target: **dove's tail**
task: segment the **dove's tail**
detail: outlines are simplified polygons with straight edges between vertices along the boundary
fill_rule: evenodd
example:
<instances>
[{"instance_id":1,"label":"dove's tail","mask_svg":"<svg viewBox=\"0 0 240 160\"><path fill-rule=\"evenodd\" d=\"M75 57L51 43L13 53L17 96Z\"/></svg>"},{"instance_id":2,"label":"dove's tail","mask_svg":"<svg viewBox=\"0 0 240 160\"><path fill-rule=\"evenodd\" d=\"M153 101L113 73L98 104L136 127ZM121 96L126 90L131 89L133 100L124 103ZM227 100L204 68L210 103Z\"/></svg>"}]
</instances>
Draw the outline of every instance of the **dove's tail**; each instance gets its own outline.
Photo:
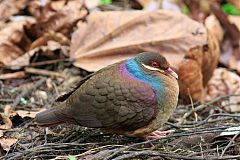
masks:
<instances>
[{"instance_id":1,"label":"dove's tail","mask_svg":"<svg viewBox=\"0 0 240 160\"><path fill-rule=\"evenodd\" d=\"M70 108L66 107L66 103L62 103L61 106L54 108L49 109L44 111L37 114L34 120L39 126L43 126L47 127L48 126L52 126L57 125L63 123L69 123L76 124L76 122L73 117L70 116Z\"/></svg>"}]
</instances>

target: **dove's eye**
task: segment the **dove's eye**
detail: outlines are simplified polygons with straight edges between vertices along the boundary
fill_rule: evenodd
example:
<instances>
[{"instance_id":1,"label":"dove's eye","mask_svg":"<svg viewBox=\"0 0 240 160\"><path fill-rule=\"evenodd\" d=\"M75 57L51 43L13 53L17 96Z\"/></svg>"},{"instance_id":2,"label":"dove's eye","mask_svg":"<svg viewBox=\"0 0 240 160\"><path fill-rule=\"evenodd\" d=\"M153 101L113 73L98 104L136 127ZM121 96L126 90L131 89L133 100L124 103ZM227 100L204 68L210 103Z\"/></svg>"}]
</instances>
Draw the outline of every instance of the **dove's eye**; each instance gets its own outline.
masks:
<instances>
[{"instance_id":1,"label":"dove's eye","mask_svg":"<svg viewBox=\"0 0 240 160\"><path fill-rule=\"evenodd\" d=\"M159 64L157 62L153 61L151 62L151 66L155 68L159 68Z\"/></svg>"}]
</instances>

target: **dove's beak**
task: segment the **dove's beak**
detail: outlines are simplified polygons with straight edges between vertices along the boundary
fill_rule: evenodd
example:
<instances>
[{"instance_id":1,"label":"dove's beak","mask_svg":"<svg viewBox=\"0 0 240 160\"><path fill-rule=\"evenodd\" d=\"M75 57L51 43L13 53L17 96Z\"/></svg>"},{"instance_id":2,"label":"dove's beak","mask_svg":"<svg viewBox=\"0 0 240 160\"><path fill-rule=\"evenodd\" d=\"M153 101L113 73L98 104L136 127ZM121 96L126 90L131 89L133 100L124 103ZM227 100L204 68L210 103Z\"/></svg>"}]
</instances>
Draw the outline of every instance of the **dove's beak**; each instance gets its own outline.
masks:
<instances>
[{"instance_id":1,"label":"dove's beak","mask_svg":"<svg viewBox=\"0 0 240 160\"><path fill-rule=\"evenodd\" d=\"M178 79L178 76L176 72L174 72L170 67L166 70L164 70L165 73L170 75L177 79Z\"/></svg>"}]
</instances>

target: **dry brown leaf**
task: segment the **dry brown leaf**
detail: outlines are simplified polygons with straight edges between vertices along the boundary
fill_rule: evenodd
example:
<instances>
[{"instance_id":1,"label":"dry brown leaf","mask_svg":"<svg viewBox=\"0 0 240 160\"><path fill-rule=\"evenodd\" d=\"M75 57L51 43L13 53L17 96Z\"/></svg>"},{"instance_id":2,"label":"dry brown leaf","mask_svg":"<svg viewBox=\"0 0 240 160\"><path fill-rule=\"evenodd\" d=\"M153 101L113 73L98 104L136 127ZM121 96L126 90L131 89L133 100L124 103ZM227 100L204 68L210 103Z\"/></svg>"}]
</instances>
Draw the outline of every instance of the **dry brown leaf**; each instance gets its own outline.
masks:
<instances>
[{"instance_id":1,"label":"dry brown leaf","mask_svg":"<svg viewBox=\"0 0 240 160\"><path fill-rule=\"evenodd\" d=\"M2 125L0 125L0 130L5 130L13 128L12 127L12 122L9 117L4 114L5 113L0 113L0 116L4 124Z\"/></svg>"},{"instance_id":2,"label":"dry brown leaf","mask_svg":"<svg viewBox=\"0 0 240 160\"><path fill-rule=\"evenodd\" d=\"M100 5L100 0L92 0L90 1L85 1L85 3L88 9L89 8L90 9L95 8Z\"/></svg>"},{"instance_id":3,"label":"dry brown leaf","mask_svg":"<svg viewBox=\"0 0 240 160\"><path fill-rule=\"evenodd\" d=\"M205 21L205 25L209 30L218 40L220 43L223 39L224 31L222 27L221 26L220 22L218 20L215 15L212 14L206 18Z\"/></svg>"},{"instance_id":4,"label":"dry brown leaf","mask_svg":"<svg viewBox=\"0 0 240 160\"><path fill-rule=\"evenodd\" d=\"M225 39L222 44L222 52L220 58L220 62L229 68L233 70L239 71L237 72L240 73L240 61L238 57L240 55L235 51L240 51L240 48L238 47L235 48L235 50L232 46L232 41L231 43L230 39Z\"/></svg>"},{"instance_id":5,"label":"dry brown leaf","mask_svg":"<svg viewBox=\"0 0 240 160\"><path fill-rule=\"evenodd\" d=\"M63 51L64 52L68 52L69 48L70 47L62 45L57 42L53 41L48 41L46 45L47 46L41 46L33 49L27 52L15 59L10 62L7 66L12 69L14 70L19 69L25 66L29 65L31 57L37 53L39 53L37 52L48 54L46 53L51 52L59 49Z\"/></svg>"},{"instance_id":6,"label":"dry brown leaf","mask_svg":"<svg viewBox=\"0 0 240 160\"><path fill-rule=\"evenodd\" d=\"M1 146L5 151L9 151L11 146L12 145L16 143L17 141L17 139L15 138L2 138L4 137L0 138L0 142Z\"/></svg>"},{"instance_id":7,"label":"dry brown leaf","mask_svg":"<svg viewBox=\"0 0 240 160\"><path fill-rule=\"evenodd\" d=\"M202 24L198 23L183 15L172 12L166 11L147 12L141 11L128 11L124 12L99 12L90 14L87 19L87 23L83 22L79 22L78 27L79 29L73 34L72 39L71 51L70 56L72 59L76 59L75 65L90 71L96 71L112 63L131 57L140 52L145 51L152 51L160 53L167 57L174 66L177 67L189 49L197 45L201 46L207 43L207 34L206 30Z\"/></svg>"},{"instance_id":8,"label":"dry brown leaf","mask_svg":"<svg viewBox=\"0 0 240 160\"><path fill-rule=\"evenodd\" d=\"M0 125L0 129L3 130L11 129L12 127L12 121L10 120L10 116L14 115L13 114L11 107L12 108L10 105L6 105L4 108L4 112L2 113L0 113L0 116L4 124L2 125Z\"/></svg>"},{"instance_id":9,"label":"dry brown leaf","mask_svg":"<svg viewBox=\"0 0 240 160\"><path fill-rule=\"evenodd\" d=\"M85 7L84 2L83 0L73 0L47 1L46 5L41 5L39 0L34 0L30 2L29 6L29 10L32 14L38 21L38 23L33 25L29 28L29 32L37 38L37 37L41 37L44 33L46 33L50 31L60 32L66 35L69 35L69 32L72 31L72 27L76 24L76 22L86 17L88 13L88 11Z\"/></svg>"},{"instance_id":10,"label":"dry brown leaf","mask_svg":"<svg viewBox=\"0 0 240 160\"><path fill-rule=\"evenodd\" d=\"M238 16L228 15L228 20L232 23L236 25L239 31L240 31L240 16Z\"/></svg>"},{"instance_id":11,"label":"dry brown leaf","mask_svg":"<svg viewBox=\"0 0 240 160\"><path fill-rule=\"evenodd\" d=\"M37 114L47 109L42 109L38 111L31 111L19 110L15 111L17 115L18 114L20 117L25 118L26 117L35 118L36 114Z\"/></svg>"},{"instance_id":12,"label":"dry brown leaf","mask_svg":"<svg viewBox=\"0 0 240 160\"><path fill-rule=\"evenodd\" d=\"M211 77L213 71L216 67L219 55L219 49L217 37L212 33L206 29L203 25L183 15L174 12L166 11L147 12L141 11L127 11L125 12L100 12L89 15L87 19L87 23L81 22L78 25L79 29L72 35L72 44L70 47L70 57L75 60L74 65L85 69L89 71L96 71L110 64L132 57L140 52L147 51L156 52L165 56L170 62L174 69L178 72L180 81L179 81L181 93L180 94L183 99L189 100L188 88L191 95L194 100L203 100L203 88Z\"/></svg>"},{"instance_id":13,"label":"dry brown leaf","mask_svg":"<svg viewBox=\"0 0 240 160\"><path fill-rule=\"evenodd\" d=\"M6 20L11 16L18 13L19 11L25 7L26 7L28 1L26 0L2 0L0 3L0 21L2 20Z\"/></svg>"},{"instance_id":14,"label":"dry brown leaf","mask_svg":"<svg viewBox=\"0 0 240 160\"><path fill-rule=\"evenodd\" d=\"M230 57L228 62L229 66L229 68L234 69L238 71L239 74L240 72L240 55L239 57L240 51L240 41L239 39L239 44L237 52L235 51L233 51L233 54L229 55ZM236 25L239 31L240 31L240 16L235 16L229 15L228 18L230 22ZM234 53L235 52L237 53Z\"/></svg>"},{"instance_id":15,"label":"dry brown leaf","mask_svg":"<svg viewBox=\"0 0 240 160\"><path fill-rule=\"evenodd\" d=\"M33 42L30 47L30 50L41 46L46 46L50 40L51 41L59 42L60 45L65 45L69 46L70 45L70 41L67 37L60 33L56 33L56 32L51 31L47 33L46 33L42 36Z\"/></svg>"},{"instance_id":16,"label":"dry brown leaf","mask_svg":"<svg viewBox=\"0 0 240 160\"><path fill-rule=\"evenodd\" d=\"M23 54L23 51L18 47L13 44L6 44L2 43L1 45L0 43L0 63L5 64L3 65L8 65L9 63Z\"/></svg>"},{"instance_id":17,"label":"dry brown leaf","mask_svg":"<svg viewBox=\"0 0 240 160\"><path fill-rule=\"evenodd\" d=\"M190 59L183 60L179 66L178 74L179 76L178 83L179 81L180 91L180 97L184 100L188 102L189 98L190 95L194 100L197 100L202 101L203 97L203 78L201 68L199 64L198 64L196 60L189 58ZM198 46L197 48L191 50L197 51L198 53L199 49Z\"/></svg>"},{"instance_id":18,"label":"dry brown leaf","mask_svg":"<svg viewBox=\"0 0 240 160\"><path fill-rule=\"evenodd\" d=\"M1 146L5 151L9 151L11 146L12 145L16 143L17 141L17 139L15 138L0 138L0 142Z\"/></svg>"},{"instance_id":19,"label":"dry brown leaf","mask_svg":"<svg viewBox=\"0 0 240 160\"><path fill-rule=\"evenodd\" d=\"M35 0L31 0L28 5L28 10L31 14L33 16L39 21L41 22L46 21L50 18L48 17L50 17L56 13L51 7L50 3L52 2L50 1L43 1Z\"/></svg>"},{"instance_id":20,"label":"dry brown leaf","mask_svg":"<svg viewBox=\"0 0 240 160\"><path fill-rule=\"evenodd\" d=\"M1 37L0 39L0 43L9 42L13 43L17 43L21 40L23 33L22 34L23 30L23 26L26 25L26 24L34 21L32 18L24 18L23 20L19 20L13 21L10 22L5 24L3 28L0 28L0 33Z\"/></svg>"},{"instance_id":21,"label":"dry brown leaf","mask_svg":"<svg viewBox=\"0 0 240 160\"><path fill-rule=\"evenodd\" d=\"M206 89L206 94L205 101L210 101L214 99L219 96L229 95L239 95L239 96L232 96L229 101L230 105L229 105L224 102L223 103L222 105L225 106L225 109L230 112L240 112L240 82L240 78L236 73L226 70L228 69L222 68L217 68L214 72L214 74L210 81L209 82Z\"/></svg>"},{"instance_id":22,"label":"dry brown leaf","mask_svg":"<svg viewBox=\"0 0 240 160\"><path fill-rule=\"evenodd\" d=\"M163 3L163 1L155 0L137 0L137 2L141 5L144 10L153 11L153 10L157 10L162 7Z\"/></svg>"},{"instance_id":23,"label":"dry brown leaf","mask_svg":"<svg viewBox=\"0 0 240 160\"><path fill-rule=\"evenodd\" d=\"M18 69L29 64L31 57L36 53L42 51L47 54L57 49L61 49L64 53L68 53L68 48L70 41L63 33L67 33L71 31L76 22L82 18L87 15L87 11L84 7L83 1L66 1L47 1L47 5L40 4L40 1L31 1L29 4L29 8L33 15L38 19L37 23L33 22L29 23L28 22L26 26L26 21L20 22L11 22L7 26L0 30L0 63L13 69ZM23 31L23 26L25 27L26 35ZM46 13L42 14L39 14L46 10ZM30 34L31 40L27 39ZM34 8L38 8L40 10L34 10ZM33 43L30 41L33 40Z\"/></svg>"},{"instance_id":24,"label":"dry brown leaf","mask_svg":"<svg viewBox=\"0 0 240 160\"><path fill-rule=\"evenodd\" d=\"M24 31L24 25L31 24L29 23L34 23L34 19L30 18L24 18L23 20L10 22L5 24L4 28L0 28L0 63L7 65L12 61L22 55L30 46L31 41L29 39L25 34Z\"/></svg>"},{"instance_id":25,"label":"dry brown leaf","mask_svg":"<svg viewBox=\"0 0 240 160\"><path fill-rule=\"evenodd\" d=\"M225 37L226 37L224 41L221 46L222 46L222 53L220 58L220 62L232 69L237 70L240 74L240 64L239 66L240 60L240 31L235 24L230 22L229 19L228 15L222 11L219 4L217 3L212 3L211 8L211 9L214 14L218 19L226 31ZM229 39L231 41L230 44L231 45L226 44Z\"/></svg>"},{"instance_id":26,"label":"dry brown leaf","mask_svg":"<svg viewBox=\"0 0 240 160\"><path fill-rule=\"evenodd\" d=\"M235 54L234 55L230 55L229 64L229 68L239 71L237 72L240 73L240 61ZM239 50L240 52L240 47Z\"/></svg>"}]
</instances>

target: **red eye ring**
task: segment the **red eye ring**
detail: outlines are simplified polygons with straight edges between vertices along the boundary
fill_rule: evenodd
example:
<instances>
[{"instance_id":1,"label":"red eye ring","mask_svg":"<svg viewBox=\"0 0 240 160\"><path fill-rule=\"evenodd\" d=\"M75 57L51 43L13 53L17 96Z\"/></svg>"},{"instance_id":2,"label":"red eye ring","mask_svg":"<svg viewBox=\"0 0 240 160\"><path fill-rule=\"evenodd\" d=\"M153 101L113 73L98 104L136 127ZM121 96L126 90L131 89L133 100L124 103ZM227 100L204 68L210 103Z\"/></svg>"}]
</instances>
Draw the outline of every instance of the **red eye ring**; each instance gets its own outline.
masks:
<instances>
[{"instance_id":1,"label":"red eye ring","mask_svg":"<svg viewBox=\"0 0 240 160\"><path fill-rule=\"evenodd\" d=\"M153 61L151 62L151 66L155 68L159 68L159 64L157 62Z\"/></svg>"}]
</instances>

